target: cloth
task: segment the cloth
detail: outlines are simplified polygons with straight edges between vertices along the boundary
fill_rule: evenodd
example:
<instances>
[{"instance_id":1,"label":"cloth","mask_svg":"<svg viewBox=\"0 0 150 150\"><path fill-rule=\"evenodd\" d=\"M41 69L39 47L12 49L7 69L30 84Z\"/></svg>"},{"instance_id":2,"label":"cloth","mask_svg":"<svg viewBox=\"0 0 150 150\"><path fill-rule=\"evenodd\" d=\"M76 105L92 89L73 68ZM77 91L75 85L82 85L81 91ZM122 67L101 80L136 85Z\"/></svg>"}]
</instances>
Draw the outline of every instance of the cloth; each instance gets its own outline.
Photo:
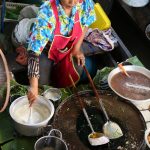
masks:
<instances>
[{"instance_id":1,"label":"cloth","mask_svg":"<svg viewBox=\"0 0 150 150\"><path fill-rule=\"evenodd\" d=\"M101 50L106 51L110 51L114 49L115 45L115 44L117 41L117 40L111 33L111 28L107 30L101 31L98 29L92 29L90 28L86 34L84 40L85 40L91 43L95 46L100 47Z\"/></svg>"},{"instance_id":2,"label":"cloth","mask_svg":"<svg viewBox=\"0 0 150 150\"><path fill-rule=\"evenodd\" d=\"M21 20L15 27L14 31L12 33L12 42L15 47L17 47L21 45L25 45L27 43L27 39L30 33L31 28L33 24L36 20L36 18L28 19L29 18L25 18Z\"/></svg>"},{"instance_id":3,"label":"cloth","mask_svg":"<svg viewBox=\"0 0 150 150\"><path fill-rule=\"evenodd\" d=\"M16 49L17 54L18 54L16 58L16 62L22 65L27 65L28 59L27 51L25 47L21 46Z\"/></svg>"},{"instance_id":4,"label":"cloth","mask_svg":"<svg viewBox=\"0 0 150 150\"><path fill-rule=\"evenodd\" d=\"M51 7L52 7L50 2L48 1L46 1L40 8L37 19L39 21L35 22L33 29L32 27L32 33L28 41L28 50L31 50L37 53L37 54L41 54L42 51L49 40L51 43L54 37L54 31L56 24L56 20L54 16L54 14ZM83 1L72 8L72 12L70 17L69 17L65 14L64 10L61 5L59 1L60 0L56 0L56 3L59 15L59 19L61 23L60 32L62 35L67 36L70 34L74 25L74 18L77 11L78 10L79 11L80 21L82 27L91 25L96 19L96 17L92 0L83 0Z\"/></svg>"},{"instance_id":5,"label":"cloth","mask_svg":"<svg viewBox=\"0 0 150 150\"><path fill-rule=\"evenodd\" d=\"M75 82L76 82L80 79L79 75L74 66L73 61L71 54L72 47L75 45L81 36L82 34L82 29L79 20L79 12L77 11L75 15L74 22L74 26L71 33L68 37L62 36L60 32L60 21L58 17L58 12L55 0L54 0L52 1L51 2L52 7L56 20L56 27L54 33L54 38L51 45L49 52L49 58L55 62L56 66L55 65L53 72L52 70L53 76L53 81L55 81L55 86L58 87L64 87L71 86L72 84L69 77L69 73L74 81ZM61 78L60 76L61 74Z\"/></svg>"},{"instance_id":6,"label":"cloth","mask_svg":"<svg viewBox=\"0 0 150 150\"><path fill-rule=\"evenodd\" d=\"M40 8L34 5L30 5L25 7L20 11L20 13L18 19L20 21L25 18L29 18L29 19L33 18L37 18L35 17L37 16L39 9Z\"/></svg>"}]
</instances>

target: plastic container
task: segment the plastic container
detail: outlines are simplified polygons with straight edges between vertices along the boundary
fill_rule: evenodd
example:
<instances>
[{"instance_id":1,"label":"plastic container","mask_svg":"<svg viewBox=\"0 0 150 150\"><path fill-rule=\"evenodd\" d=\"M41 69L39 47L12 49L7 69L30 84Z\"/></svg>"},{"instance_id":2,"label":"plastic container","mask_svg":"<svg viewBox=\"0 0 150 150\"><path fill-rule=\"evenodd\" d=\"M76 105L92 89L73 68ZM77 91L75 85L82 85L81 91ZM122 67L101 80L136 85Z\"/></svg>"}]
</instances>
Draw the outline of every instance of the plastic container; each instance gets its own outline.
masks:
<instances>
[{"instance_id":1,"label":"plastic container","mask_svg":"<svg viewBox=\"0 0 150 150\"><path fill-rule=\"evenodd\" d=\"M111 27L111 23L108 17L103 9L100 5L101 4L97 3L94 5L94 9L96 14L96 20L91 26L90 24L90 28L98 28L99 30L103 30L107 29Z\"/></svg>"}]
</instances>

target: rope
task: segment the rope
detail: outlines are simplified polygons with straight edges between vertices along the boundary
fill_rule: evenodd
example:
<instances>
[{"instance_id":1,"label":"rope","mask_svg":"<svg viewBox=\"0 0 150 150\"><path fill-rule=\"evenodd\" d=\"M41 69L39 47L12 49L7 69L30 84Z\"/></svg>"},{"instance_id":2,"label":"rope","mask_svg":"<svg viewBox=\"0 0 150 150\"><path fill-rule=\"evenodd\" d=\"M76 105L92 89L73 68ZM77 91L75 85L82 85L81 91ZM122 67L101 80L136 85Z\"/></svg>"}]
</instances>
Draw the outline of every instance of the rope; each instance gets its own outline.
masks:
<instances>
[{"instance_id":1,"label":"rope","mask_svg":"<svg viewBox=\"0 0 150 150\"><path fill-rule=\"evenodd\" d=\"M7 81L6 79L7 85L7 89L5 102L3 106L0 110L0 112L3 112L6 108L8 104L9 100L10 92L10 78L9 71L6 59L1 49L0 48L0 53L3 63L4 63L4 67L6 72L6 77Z\"/></svg>"}]
</instances>

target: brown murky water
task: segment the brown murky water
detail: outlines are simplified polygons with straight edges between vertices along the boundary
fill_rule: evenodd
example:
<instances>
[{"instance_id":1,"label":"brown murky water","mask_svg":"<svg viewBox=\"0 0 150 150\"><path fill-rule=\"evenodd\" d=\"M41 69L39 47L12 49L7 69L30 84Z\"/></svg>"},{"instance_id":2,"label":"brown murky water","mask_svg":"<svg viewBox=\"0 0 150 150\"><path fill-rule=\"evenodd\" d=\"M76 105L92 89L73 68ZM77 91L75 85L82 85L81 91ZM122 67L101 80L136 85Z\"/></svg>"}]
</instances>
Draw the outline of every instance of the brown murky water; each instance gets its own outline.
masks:
<instances>
[{"instance_id":1,"label":"brown murky water","mask_svg":"<svg viewBox=\"0 0 150 150\"><path fill-rule=\"evenodd\" d=\"M112 88L118 93L123 96L130 99L137 100L141 100L150 99L150 78L140 73L133 71L128 71L128 75L129 73L130 77L125 76L122 72L118 73L112 78L111 83Z\"/></svg>"}]
</instances>

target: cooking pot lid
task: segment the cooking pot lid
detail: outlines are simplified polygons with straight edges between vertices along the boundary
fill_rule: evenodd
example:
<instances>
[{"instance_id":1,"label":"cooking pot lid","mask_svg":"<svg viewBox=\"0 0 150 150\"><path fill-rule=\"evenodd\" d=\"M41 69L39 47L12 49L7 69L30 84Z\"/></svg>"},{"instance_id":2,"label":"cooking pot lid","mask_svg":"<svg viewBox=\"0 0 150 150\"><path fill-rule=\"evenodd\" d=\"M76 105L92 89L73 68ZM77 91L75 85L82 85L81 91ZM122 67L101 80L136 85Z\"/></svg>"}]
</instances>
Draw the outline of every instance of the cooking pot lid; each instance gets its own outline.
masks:
<instances>
[{"instance_id":1,"label":"cooking pot lid","mask_svg":"<svg viewBox=\"0 0 150 150\"><path fill-rule=\"evenodd\" d=\"M126 149L134 149L137 147L141 148L145 147L144 136L144 132L146 127L145 122L141 114L137 108L132 104L128 102L122 101L123 100L119 97L111 93L111 94L107 92L99 92L108 113L108 114L113 122L114 121L119 124L119 125L123 131L124 135L124 136L120 138L115 140L111 140L109 144L101 146L92 147L88 142L88 136L91 132L91 131L86 120L80 107L77 101L75 96L73 95L67 99L67 100L60 104L60 105L57 109L55 114L53 123L54 127L58 129L62 132L64 140L66 141L68 146L70 150L105 150L121 148ZM99 105L96 100L91 91L83 91L85 92L80 92L80 94L83 98L87 104L87 108L86 109L90 117L93 126L95 131L99 131L102 132L102 127L105 122L105 120L102 113L99 108Z\"/></svg>"}]
</instances>

